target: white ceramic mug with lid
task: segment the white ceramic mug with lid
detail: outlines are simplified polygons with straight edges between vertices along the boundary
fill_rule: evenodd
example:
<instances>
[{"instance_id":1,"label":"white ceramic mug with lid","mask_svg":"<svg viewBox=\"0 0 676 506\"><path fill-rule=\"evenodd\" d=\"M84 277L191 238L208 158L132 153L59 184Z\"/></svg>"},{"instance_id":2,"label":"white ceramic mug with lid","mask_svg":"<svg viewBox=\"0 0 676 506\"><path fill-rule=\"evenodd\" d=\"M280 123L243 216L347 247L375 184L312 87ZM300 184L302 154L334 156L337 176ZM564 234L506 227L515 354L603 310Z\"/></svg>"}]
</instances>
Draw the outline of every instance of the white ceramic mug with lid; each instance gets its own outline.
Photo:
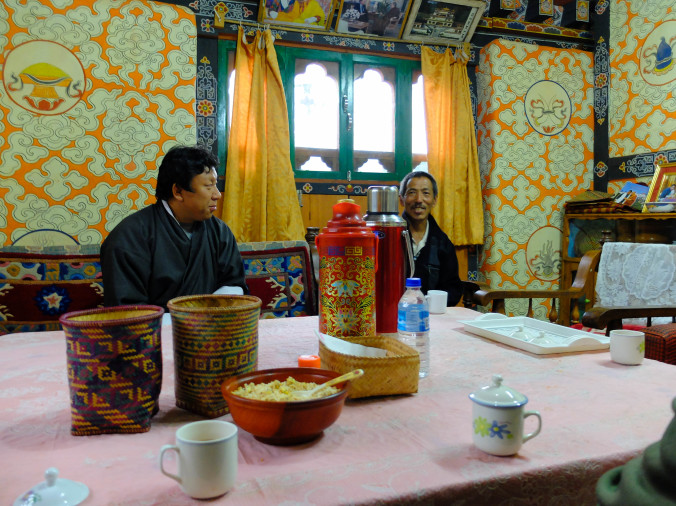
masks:
<instances>
[{"instance_id":1,"label":"white ceramic mug with lid","mask_svg":"<svg viewBox=\"0 0 676 506\"><path fill-rule=\"evenodd\" d=\"M194 498L203 499L221 496L230 490L234 485L237 473L238 458L238 449L237 426L228 422L217 420L205 420L186 424L176 431L176 444L162 446L160 454L160 469L162 473L178 482L185 493ZM178 456L178 474L173 474L164 469L164 454L169 451L174 451Z\"/></svg>"},{"instance_id":2,"label":"white ceramic mug with lid","mask_svg":"<svg viewBox=\"0 0 676 506\"><path fill-rule=\"evenodd\" d=\"M526 396L508 387L502 385L502 376L494 374L491 385L483 387L469 395L473 403L473 440L476 447L487 453L499 456L515 455L524 443L540 433L542 420L538 411L525 411L524 407L528 400ZM536 417L538 421L537 427L532 433L524 434L524 420L531 416Z\"/></svg>"}]
</instances>

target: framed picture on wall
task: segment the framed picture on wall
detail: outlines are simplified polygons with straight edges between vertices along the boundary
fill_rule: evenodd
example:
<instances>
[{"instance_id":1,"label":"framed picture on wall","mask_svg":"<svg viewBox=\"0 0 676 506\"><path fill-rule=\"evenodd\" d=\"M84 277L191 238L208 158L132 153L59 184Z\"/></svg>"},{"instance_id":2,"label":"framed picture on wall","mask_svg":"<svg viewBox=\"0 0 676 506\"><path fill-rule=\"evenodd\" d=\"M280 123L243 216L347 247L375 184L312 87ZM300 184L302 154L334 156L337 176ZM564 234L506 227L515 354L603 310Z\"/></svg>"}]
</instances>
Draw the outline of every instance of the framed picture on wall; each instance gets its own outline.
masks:
<instances>
[{"instance_id":1,"label":"framed picture on wall","mask_svg":"<svg viewBox=\"0 0 676 506\"><path fill-rule=\"evenodd\" d=\"M466 42L471 38L485 9L486 3L482 0L414 0L407 18L403 39L428 43L446 44L454 42Z\"/></svg>"},{"instance_id":2,"label":"framed picture on wall","mask_svg":"<svg viewBox=\"0 0 676 506\"><path fill-rule=\"evenodd\" d=\"M647 196L643 212L676 212L676 162L671 164L655 165L655 171L653 177Z\"/></svg>"},{"instance_id":3,"label":"framed picture on wall","mask_svg":"<svg viewBox=\"0 0 676 506\"><path fill-rule=\"evenodd\" d=\"M311 30L327 30L331 23L338 0L260 0L258 21L262 23L266 23Z\"/></svg>"},{"instance_id":4,"label":"framed picture on wall","mask_svg":"<svg viewBox=\"0 0 676 506\"><path fill-rule=\"evenodd\" d=\"M400 39L403 31L403 22L410 7L410 0L342 0L340 5L336 31L343 33L371 35Z\"/></svg>"}]
</instances>

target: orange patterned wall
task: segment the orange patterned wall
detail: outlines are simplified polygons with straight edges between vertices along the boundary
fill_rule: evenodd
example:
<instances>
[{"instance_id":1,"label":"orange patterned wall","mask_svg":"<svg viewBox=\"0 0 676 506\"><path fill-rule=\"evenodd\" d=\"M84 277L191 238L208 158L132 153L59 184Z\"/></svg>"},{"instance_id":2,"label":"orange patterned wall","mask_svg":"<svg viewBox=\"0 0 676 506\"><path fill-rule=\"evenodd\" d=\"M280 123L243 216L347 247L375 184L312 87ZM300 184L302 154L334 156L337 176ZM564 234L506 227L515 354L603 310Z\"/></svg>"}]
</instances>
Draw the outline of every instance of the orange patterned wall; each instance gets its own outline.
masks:
<instances>
[{"instance_id":1,"label":"orange patterned wall","mask_svg":"<svg viewBox=\"0 0 676 506\"><path fill-rule=\"evenodd\" d=\"M0 245L8 244L30 231L55 228L86 244L98 244L121 219L134 210L153 202L157 160L175 143L196 143L195 94L197 34L194 13L184 7L142 0L81 0L77 2L20 2L16 0L0 3L0 65L3 69L0 90Z\"/></svg>"},{"instance_id":2,"label":"orange patterned wall","mask_svg":"<svg viewBox=\"0 0 676 506\"><path fill-rule=\"evenodd\" d=\"M593 54L577 50L565 50L497 39L482 48L477 72L479 152L485 219L485 242L480 265L480 276L493 288L517 289L524 288L557 288L561 265L561 234L563 205L568 199L592 185L593 163ZM507 312L522 315L526 313L526 299L509 301ZM537 317L545 318L548 307L541 305L535 309Z\"/></svg>"},{"instance_id":3,"label":"orange patterned wall","mask_svg":"<svg viewBox=\"0 0 676 506\"><path fill-rule=\"evenodd\" d=\"M676 101L672 98L676 88L676 67L673 63L672 46L676 47L674 36L676 32L676 9L673 2L615 1L611 2L610 17L610 62L611 72L609 104L609 157L618 157L676 149L676 119Z\"/></svg>"}]
</instances>

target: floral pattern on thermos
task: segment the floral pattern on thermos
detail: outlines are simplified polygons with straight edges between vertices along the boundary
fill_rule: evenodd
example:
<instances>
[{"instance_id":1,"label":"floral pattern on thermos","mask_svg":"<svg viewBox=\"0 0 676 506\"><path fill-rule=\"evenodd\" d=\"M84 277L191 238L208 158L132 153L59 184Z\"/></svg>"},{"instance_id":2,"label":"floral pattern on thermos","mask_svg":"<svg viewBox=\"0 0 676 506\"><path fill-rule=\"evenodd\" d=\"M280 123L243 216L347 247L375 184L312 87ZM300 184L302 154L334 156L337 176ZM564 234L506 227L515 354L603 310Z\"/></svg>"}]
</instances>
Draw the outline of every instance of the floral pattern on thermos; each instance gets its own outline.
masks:
<instances>
[{"instance_id":1,"label":"floral pattern on thermos","mask_svg":"<svg viewBox=\"0 0 676 506\"><path fill-rule=\"evenodd\" d=\"M375 335L375 248L355 245L353 246L331 246L326 249L326 255L320 255L320 331L335 337Z\"/></svg>"}]
</instances>

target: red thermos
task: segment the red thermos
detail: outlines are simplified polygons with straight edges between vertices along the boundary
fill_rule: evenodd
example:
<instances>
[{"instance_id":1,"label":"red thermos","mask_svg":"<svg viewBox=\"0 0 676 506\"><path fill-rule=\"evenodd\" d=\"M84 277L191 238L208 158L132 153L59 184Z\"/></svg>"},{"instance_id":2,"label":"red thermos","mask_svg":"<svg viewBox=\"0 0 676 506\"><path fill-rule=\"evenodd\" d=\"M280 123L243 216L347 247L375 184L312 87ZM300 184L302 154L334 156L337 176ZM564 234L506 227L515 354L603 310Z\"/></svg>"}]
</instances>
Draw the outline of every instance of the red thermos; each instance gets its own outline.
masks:
<instances>
[{"instance_id":1,"label":"red thermos","mask_svg":"<svg viewBox=\"0 0 676 506\"><path fill-rule=\"evenodd\" d=\"M319 331L335 337L362 336L374 336L376 332L375 293L376 249L376 238L373 232L362 219L360 213L360 206L350 199L343 199L333 206L333 217L315 240L319 256Z\"/></svg>"},{"instance_id":2,"label":"red thermos","mask_svg":"<svg viewBox=\"0 0 676 506\"><path fill-rule=\"evenodd\" d=\"M374 232L378 239L377 254L378 270L376 274L376 329L379 334L397 332L397 319L398 303L404 291L405 281L406 255L409 254L412 262L412 252L407 253L410 246L406 222L399 214L399 195L397 186L370 186L367 191L367 200L368 210L364 218L367 224Z\"/></svg>"}]
</instances>

